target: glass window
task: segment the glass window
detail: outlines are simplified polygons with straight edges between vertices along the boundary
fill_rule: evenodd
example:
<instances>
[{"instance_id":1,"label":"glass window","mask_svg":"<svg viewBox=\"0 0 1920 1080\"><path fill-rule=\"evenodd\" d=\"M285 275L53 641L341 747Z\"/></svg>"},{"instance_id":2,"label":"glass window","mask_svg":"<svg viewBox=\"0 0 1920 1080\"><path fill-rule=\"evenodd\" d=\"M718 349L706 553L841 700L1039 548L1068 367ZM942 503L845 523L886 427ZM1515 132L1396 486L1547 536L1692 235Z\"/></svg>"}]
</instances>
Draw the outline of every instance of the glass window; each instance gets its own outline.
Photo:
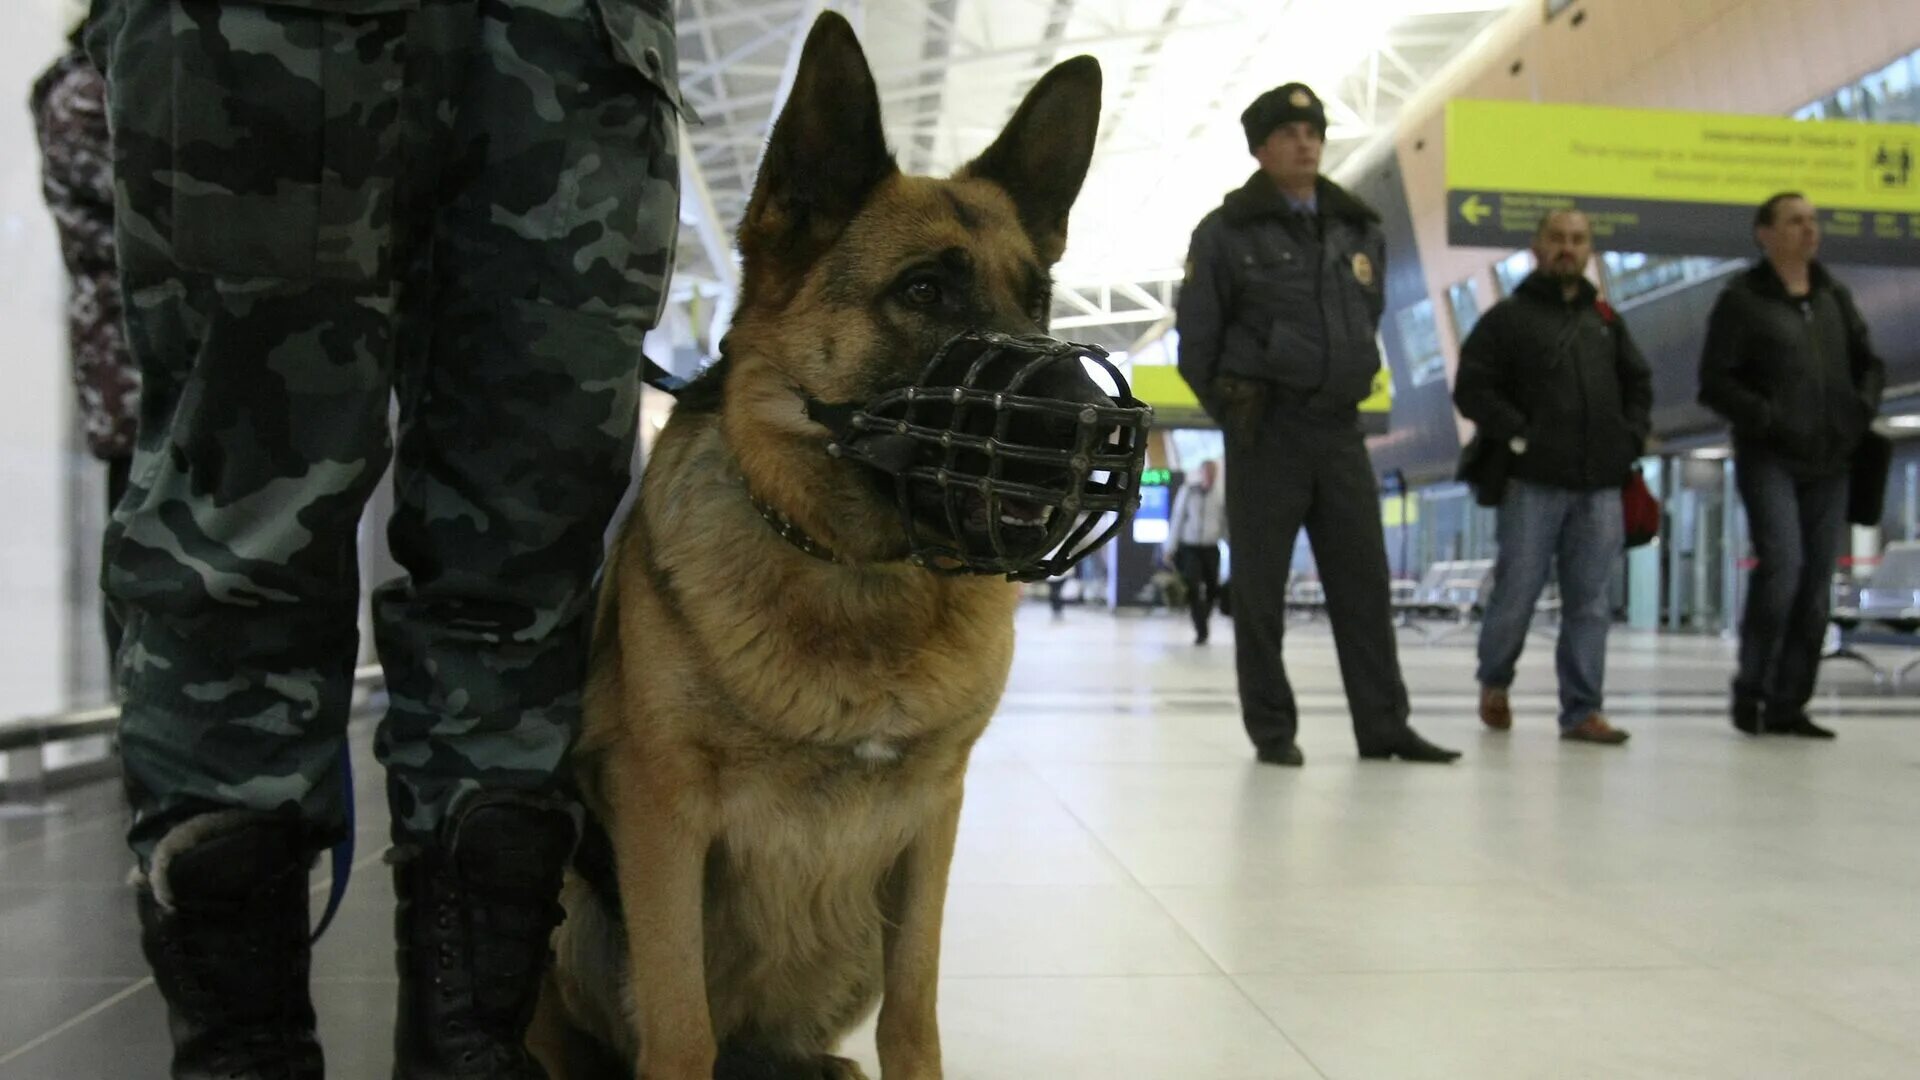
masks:
<instances>
[{"instance_id":1,"label":"glass window","mask_svg":"<svg viewBox=\"0 0 1920 1080\"><path fill-rule=\"evenodd\" d=\"M1174 466L1184 472L1193 472L1204 460L1224 458L1224 434L1217 429L1193 429L1175 428L1167 432L1174 449Z\"/></svg>"},{"instance_id":2,"label":"glass window","mask_svg":"<svg viewBox=\"0 0 1920 1080\"><path fill-rule=\"evenodd\" d=\"M1634 252L1602 252L1601 262L1612 304L1623 305L1661 289L1686 282L1702 280L1716 274L1734 260L1716 257L1660 256Z\"/></svg>"},{"instance_id":3,"label":"glass window","mask_svg":"<svg viewBox=\"0 0 1920 1080\"><path fill-rule=\"evenodd\" d=\"M1479 302L1473 283L1470 279L1455 284L1448 289L1448 297L1456 331L1458 343L1464 343L1480 316Z\"/></svg>"},{"instance_id":4,"label":"glass window","mask_svg":"<svg viewBox=\"0 0 1920 1080\"><path fill-rule=\"evenodd\" d=\"M1882 120L1893 123L1920 123L1920 92L1917 92L1916 82L1920 80L1920 50L1916 53L1893 63L1881 72L1885 90Z\"/></svg>"},{"instance_id":5,"label":"glass window","mask_svg":"<svg viewBox=\"0 0 1920 1080\"><path fill-rule=\"evenodd\" d=\"M1886 90L1884 77L1879 72L1864 78L1856 86L1855 90L1859 97L1859 104L1863 119L1876 121L1884 119Z\"/></svg>"},{"instance_id":6,"label":"glass window","mask_svg":"<svg viewBox=\"0 0 1920 1080\"><path fill-rule=\"evenodd\" d=\"M1434 305L1430 300L1424 300L1397 313L1396 322L1410 364L1409 379L1413 387L1425 386L1445 376L1445 361L1436 324Z\"/></svg>"},{"instance_id":7,"label":"glass window","mask_svg":"<svg viewBox=\"0 0 1920 1080\"><path fill-rule=\"evenodd\" d=\"M1495 264L1494 271L1501 298L1512 296L1519 286L1533 272L1534 260L1531 252L1522 250Z\"/></svg>"},{"instance_id":8,"label":"glass window","mask_svg":"<svg viewBox=\"0 0 1920 1080\"><path fill-rule=\"evenodd\" d=\"M1614 304L1623 303L1684 279L1680 266L1682 257L1653 256L1636 252L1603 252L1601 258L1609 294Z\"/></svg>"}]
</instances>

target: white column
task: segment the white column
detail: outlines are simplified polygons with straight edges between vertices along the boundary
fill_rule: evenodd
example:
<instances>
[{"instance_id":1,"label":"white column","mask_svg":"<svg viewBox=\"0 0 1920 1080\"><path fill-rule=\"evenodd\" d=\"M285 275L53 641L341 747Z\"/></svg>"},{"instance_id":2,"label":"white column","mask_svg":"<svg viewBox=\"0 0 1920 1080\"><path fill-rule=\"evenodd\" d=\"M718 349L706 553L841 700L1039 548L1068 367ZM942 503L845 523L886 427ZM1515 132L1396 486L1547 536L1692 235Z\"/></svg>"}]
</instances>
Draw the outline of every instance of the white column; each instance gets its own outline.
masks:
<instances>
[{"instance_id":1,"label":"white column","mask_svg":"<svg viewBox=\"0 0 1920 1080\"><path fill-rule=\"evenodd\" d=\"M0 96L9 106L0 109L0 327L7 357L4 394L0 394L0 721L23 714L52 711L64 707L72 613L67 594L69 557L73 547L67 500L72 402L62 309L66 287L53 226L40 194L40 159L30 117L24 106L32 80L61 52L70 5L61 0L9 0L0 8Z\"/></svg>"}]
</instances>

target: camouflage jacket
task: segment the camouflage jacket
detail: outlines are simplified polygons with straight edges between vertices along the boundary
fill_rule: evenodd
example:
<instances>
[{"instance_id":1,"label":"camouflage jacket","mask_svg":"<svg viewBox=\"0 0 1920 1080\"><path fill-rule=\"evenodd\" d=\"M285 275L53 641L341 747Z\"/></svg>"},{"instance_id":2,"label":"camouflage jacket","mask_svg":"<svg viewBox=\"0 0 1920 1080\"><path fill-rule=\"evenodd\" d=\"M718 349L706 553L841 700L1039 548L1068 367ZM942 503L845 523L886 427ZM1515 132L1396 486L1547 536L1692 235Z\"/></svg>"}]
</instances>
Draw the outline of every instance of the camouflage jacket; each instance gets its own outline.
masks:
<instances>
[{"instance_id":1,"label":"camouflage jacket","mask_svg":"<svg viewBox=\"0 0 1920 1080\"><path fill-rule=\"evenodd\" d=\"M71 288L68 304L69 338L74 377L89 447L95 456L106 459L132 455L140 380L126 344L113 238L113 194L104 77L77 47L55 62L34 84L30 100L43 158L43 193L57 226Z\"/></svg>"}]
</instances>

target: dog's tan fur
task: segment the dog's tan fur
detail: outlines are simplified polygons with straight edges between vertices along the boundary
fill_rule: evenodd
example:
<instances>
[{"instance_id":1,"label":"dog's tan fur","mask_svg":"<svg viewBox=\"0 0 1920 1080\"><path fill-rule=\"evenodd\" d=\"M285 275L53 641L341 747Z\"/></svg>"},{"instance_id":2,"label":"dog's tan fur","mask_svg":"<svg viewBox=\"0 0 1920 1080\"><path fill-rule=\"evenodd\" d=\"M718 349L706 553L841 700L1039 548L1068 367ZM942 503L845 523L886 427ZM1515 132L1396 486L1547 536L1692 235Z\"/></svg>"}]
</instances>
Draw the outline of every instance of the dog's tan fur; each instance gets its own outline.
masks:
<instances>
[{"instance_id":1,"label":"dog's tan fur","mask_svg":"<svg viewBox=\"0 0 1920 1080\"><path fill-rule=\"evenodd\" d=\"M827 431L806 418L802 398L854 402L913 377L939 340L969 326L1032 333L1045 314L1045 272L1064 248L1066 218L1091 154L1100 96L1099 67L1085 58L1062 65L1037 85L998 143L951 181L900 175L879 134L877 93L850 27L831 14L815 25L741 231L745 281L724 371L684 400L658 441L638 505L609 561L577 766L588 808L611 836L624 919L616 920L580 878L568 879L552 974L529 1043L556 1080L608 1075L656 1080L707 1080L717 1074L850 1080L863 1074L830 1051L881 1000L877 1048L886 1080L930 1080L942 1074L935 1006L942 912L969 754L998 704L1010 662L1016 587L998 579L940 577L907 564L897 510L855 466L826 456ZM898 295L903 271L938 254L967 267L967 295L939 311L915 309ZM748 492L777 508L842 560L828 564L794 549L761 519Z\"/></svg>"}]
</instances>

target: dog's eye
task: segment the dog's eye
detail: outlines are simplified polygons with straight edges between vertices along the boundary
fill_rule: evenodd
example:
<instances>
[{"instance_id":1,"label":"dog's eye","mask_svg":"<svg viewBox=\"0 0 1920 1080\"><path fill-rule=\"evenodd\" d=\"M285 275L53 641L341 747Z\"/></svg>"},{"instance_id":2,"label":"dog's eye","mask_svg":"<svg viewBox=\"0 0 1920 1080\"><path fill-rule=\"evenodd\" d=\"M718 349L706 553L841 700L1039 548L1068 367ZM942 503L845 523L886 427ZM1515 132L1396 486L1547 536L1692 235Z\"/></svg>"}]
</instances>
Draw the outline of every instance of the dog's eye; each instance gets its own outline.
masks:
<instances>
[{"instance_id":1,"label":"dog's eye","mask_svg":"<svg viewBox=\"0 0 1920 1080\"><path fill-rule=\"evenodd\" d=\"M909 281L904 288L904 293L908 301L918 306L929 306L939 303L943 297L943 291L939 282L929 277L919 277Z\"/></svg>"}]
</instances>

